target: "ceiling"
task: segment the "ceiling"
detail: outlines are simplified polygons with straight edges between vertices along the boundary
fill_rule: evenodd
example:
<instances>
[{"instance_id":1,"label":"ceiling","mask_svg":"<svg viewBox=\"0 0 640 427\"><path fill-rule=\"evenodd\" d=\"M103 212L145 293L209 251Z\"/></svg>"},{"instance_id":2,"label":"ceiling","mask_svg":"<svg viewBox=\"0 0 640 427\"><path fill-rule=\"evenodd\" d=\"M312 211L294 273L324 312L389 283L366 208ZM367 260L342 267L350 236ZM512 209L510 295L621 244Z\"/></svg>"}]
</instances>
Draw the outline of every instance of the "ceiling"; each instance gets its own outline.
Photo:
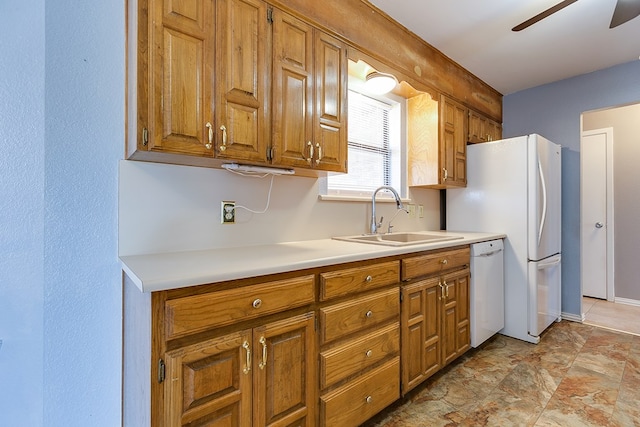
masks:
<instances>
[{"instance_id":1,"label":"ceiling","mask_svg":"<svg viewBox=\"0 0 640 427\"><path fill-rule=\"evenodd\" d=\"M613 29L608 29L617 0L580 0L520 32L510 31L514 26L557 4L561 0L368 0L373 4L407 28L504 95L525 89L640 59L640 16Z\"/></svg>"}]
</instances>

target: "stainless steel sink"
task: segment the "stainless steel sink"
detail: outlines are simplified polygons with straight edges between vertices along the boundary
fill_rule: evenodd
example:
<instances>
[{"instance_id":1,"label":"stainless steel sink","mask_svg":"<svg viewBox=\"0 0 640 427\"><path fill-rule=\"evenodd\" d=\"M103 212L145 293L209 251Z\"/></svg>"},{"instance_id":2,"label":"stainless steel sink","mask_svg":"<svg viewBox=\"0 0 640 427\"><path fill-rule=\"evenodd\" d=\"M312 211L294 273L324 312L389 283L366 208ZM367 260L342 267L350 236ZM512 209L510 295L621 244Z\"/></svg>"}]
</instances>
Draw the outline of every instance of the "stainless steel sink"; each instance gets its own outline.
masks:
<instances>
[{"instance_id":1,"label":"stainless steel sink","mask_svg":"<svg viewBox=\"0 0 640 427\"><path fill-rule=\"evenodd\" d=\"M361 235L351 236L335 237L332 239L361 243L365 243L390 246L403 246L420 244L433 243L452 240L462 239L464 237L441 232L396 232L398 233L367 235Z\"/></svg>"}]
</instances>

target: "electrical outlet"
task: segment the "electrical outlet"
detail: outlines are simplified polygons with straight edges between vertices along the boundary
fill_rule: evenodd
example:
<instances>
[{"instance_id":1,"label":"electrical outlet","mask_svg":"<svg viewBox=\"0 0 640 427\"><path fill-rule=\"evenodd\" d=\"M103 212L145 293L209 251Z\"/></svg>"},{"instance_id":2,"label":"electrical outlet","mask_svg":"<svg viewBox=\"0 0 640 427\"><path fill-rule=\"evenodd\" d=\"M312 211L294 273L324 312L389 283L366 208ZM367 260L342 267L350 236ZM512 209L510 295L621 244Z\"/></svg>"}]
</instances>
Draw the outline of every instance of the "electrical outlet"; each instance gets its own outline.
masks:
<instances>
[{"instance_id":1,"label":"electrical outlet","mask_svg":"<svg viewBox=\"0 0 640 427\"><path fill-rule=\"evenodd\" d=\"M419 218L423 218L424 216L424 206L422 205L418 205L418 216Z\"/></svg>"},{"instance_id":2,"label":"electrical outlet","mask_svg":"<svg viewBox=\"0 0 640 427\"><path fill-rule=\"evenodd\" d=\"M408 204L407 209L408 207L408 214L409 218L415 218L416 212L416 206L413 204Z\"/></svg>"},{"instance_id":3,"label":"electrical outlet","mask_svg":"<svg viewBox=\"0 0 640 427\"><path fill-rule=\"evenodd\" d=\"M221 224L231 224L235 223L235 201L221 201Z\"/></svg>"}]
</instances>

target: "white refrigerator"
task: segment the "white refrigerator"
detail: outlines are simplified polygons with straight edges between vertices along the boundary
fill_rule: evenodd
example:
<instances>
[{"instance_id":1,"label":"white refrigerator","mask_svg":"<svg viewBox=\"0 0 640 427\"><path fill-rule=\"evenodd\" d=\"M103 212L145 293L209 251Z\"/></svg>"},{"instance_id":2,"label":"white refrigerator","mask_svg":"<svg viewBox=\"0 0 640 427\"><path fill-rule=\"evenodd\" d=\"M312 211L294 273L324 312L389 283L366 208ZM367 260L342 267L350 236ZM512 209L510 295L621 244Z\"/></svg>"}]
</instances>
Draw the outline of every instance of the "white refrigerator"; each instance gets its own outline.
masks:
<instances>
[{"instance_id":1,"label":"white refrigerator","mask_svg":"<svg viewBox=\"0 0 640 427\"><path fill-rule=\"evenodd\" d=\"M542 332L550 325L561 318L561 147L537 134L524 136L467 146L467 187L462 189L448 189L446 201L446 222L448 230L488 232L500 232L506 234L504 253L505 326L499 333L529 342L538 343Z\"/></svg>"}]
</instances>

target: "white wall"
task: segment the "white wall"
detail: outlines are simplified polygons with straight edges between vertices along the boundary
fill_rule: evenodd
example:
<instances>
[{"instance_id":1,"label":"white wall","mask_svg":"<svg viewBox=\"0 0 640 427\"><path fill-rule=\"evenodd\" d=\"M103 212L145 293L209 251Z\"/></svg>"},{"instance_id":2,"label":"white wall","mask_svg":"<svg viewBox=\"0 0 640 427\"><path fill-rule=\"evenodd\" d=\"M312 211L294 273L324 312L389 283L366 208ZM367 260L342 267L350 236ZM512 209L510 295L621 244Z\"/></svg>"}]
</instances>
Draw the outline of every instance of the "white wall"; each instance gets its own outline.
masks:
<instances>
[{"instance_id":1,"label":"white wall","mask_svg":"<svg viewBox=\"0 0 640 427\"><path fill-rule=\"evenodd\" d=\"M262 179L238 176L223 170L127 161L120 161L119 249L121 255L228 247L326 238L367 232L371 213L371 201L352 202L318 201L318 179L295 176L279 176L274 178L269 210L264 214L254 214L238 209L235 224L220 224L220 201L229 200L258 211L266 206L270 177ZM395 231L431 229L439 229L439 191L418 189L411 192L412 202L425 206L425 217L411 219L401 211L393 222ZM384 216L384 228L396 211L396 203L377 203L377 217Z\"/></svg>"},{"instance_id":2,"label":"white wall","mask_svg":"<svg viewBox=\"0 0 640 427\"><path fill-rule=\"evenodd\" d=\"M46 2L42 0L9 0L0 2L0 140L3 151L0 159L2 214L0 218L0 337L4 342L0 351L0 426L118 426L121 420L122 276L117 256L117 167L123 151L124 131L124 1L92 2L73 0Z\"/></svg>"},{"instance_id":3,"label":"white wall","mask_svg":"<svg viewBox=\"0 0 640 427\"><path fill-rule=\"evenodd\" d=\"M640 301L640 283L638 279L637 260L640 253L640 211L640 191L638 187L640 180L640 126L640 103L621 107L585 113L583 117L583 130L591 130L612 127L614 135L614 210L615 282L615 297Z\"/></svg>"},{"instance_id":4,"label":"white wall","mask_svg":"<svg viewBox=\"0 0 640 427\"><path fill-rule=\"evenodd\" d=\"M0 98L0 196L1 213L0 218L0 338L3 342L0 351L0 425L13 426L23 425L36 426L43 424L43 321L44 277L42 260L45 209L43 195L45 179L44 170L44 0L10 0L0 3Z\"/></svg>"},{"instance_id":5,"label":"white wall","mask_svg":"<svg viewBox=\"0 0 640 427\"><path fill-rule=\"evenodd\" d=\"M632 103L640 101L640 61L633 62L507 95L503 99L503 133L505 137L534 133L538 133L562 145L562 190L563 194L562 215L562 249L563 255L562 278L562 312L581 317L580 262L580 199L580 117L583 112L608 107Z\"/></svg>"}]
</instances>

